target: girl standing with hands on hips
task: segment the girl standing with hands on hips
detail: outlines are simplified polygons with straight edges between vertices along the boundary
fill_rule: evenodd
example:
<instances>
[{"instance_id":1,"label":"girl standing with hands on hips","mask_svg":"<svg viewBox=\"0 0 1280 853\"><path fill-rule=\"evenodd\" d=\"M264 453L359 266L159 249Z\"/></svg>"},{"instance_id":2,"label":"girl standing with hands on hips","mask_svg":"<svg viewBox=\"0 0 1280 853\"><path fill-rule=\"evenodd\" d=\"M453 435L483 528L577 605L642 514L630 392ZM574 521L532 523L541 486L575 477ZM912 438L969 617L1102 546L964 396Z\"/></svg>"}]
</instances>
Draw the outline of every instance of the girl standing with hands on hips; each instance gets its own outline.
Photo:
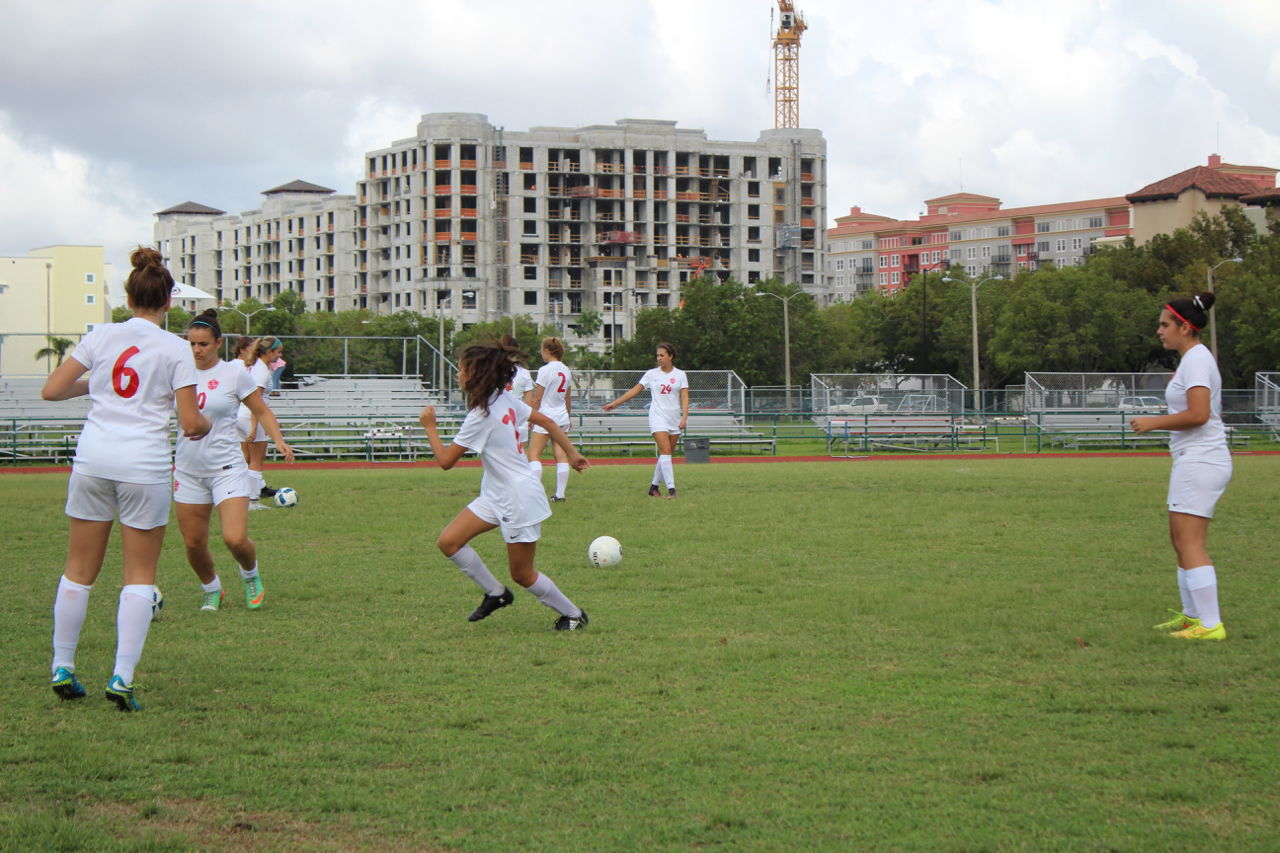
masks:
<instances>
[{"instance_id":1,"label":"girl standing with hands on hips","mask_svg":"<svg viewBox=\"0 0 1280 853\"><path fill-rule=\"evenodd\" d=\"M245 405L287 462L294 462L294 454L281 435L277 420L262 398L262 389L240 363L220 361L218 354L223 340L217 310L208 309L193 320L186 332L197 370L197 405L212 422L210 433L198 439L179 438L176 449L173 493L178 523L184 539L188 561L201 582L203 593L201 611L218 611L224 594L208 544L212 509L218 509L223 540L238 564L249 610L260 608L265 594L258 568L256 546L247 535L251 482L239 441L237 422L239 406Z\"/></svg>"},{"instance_id":2,"label":"girl standing with hands on hips","mask_svg":"<svg viewBox=\"0 0 1280 853\"><path fill-rule=\"evenodd\" d=\"M1206 550L1207 531L1217 502L1232 477L1232 461L1222 420L1221 379L1215 358L1198 338L1216 298L1209 292L1171 300L1161 312L1157 334L1166 349L1179 352L1181 361L1166 391L1168 415L1132 418L1130 425L1139 435L1155 430L1171 430L1170 446L1173 462L1167 499L1171 539L1178 561L1177 578L1183 606L1173 619L1153 627L1173 631L1171 636L1191 640L1225 640L1226 632L1220 618L1215 567Z\"/></svg>"},{"instance_id":3,"label":"girl standing with hands on hips","mask_svg":"<svg viewBox=\"0 0 1280 853\"><path fill-rule=\"evenodd\" d=\"M653 396L648 415L649 429L655 440L658 458L648 496L660 497L659 483L665 479L669 499L676 497L672 457L677 439L687 426L689 404L687 375L673 365L676 347L668 343L659 343L656 352L658 366L645 373L636 386L617 399L603 407L605 411L612 411L647 388Z\"/></svg>"},{"instance_id":4,"label":"girl standing with hands on hips","mask_svg":"<svg viewBox=\"0 0 1280 853\"><path fill-rule=\"evenodd\" d=\"M419 417L441 469L450 470L468 449L478 454L484 469L480 493L441 533L437 544L442 552L486 593L481 603L469 616L469 621L479 621L514 602L513 592L495 579L468 542L491 529L500 528L507 547L510 577L561 617L553 625L555 631L573 631L587 626L587 613L568 599L549 578L533 567L542 522L552 514L540 482L533 477L518 434L520 424L527 419L533 426L542 428L565 452L573 468L584 471L588 464L561 429L545 415L533 411L506 389L513 377L520 352L502 344L490 346L468 346L459 358L458 380L467 398L468 414L449 447L445 447L439 435L433 407L427 406Z\"/></svg>"},{"instance_id":5,"label":"girl standing with hands on hips","mask_svg":"<svg viewBox=\"0 0 1280 853\"><path fill-rule=\"evenodd\" d=\"M559 338L550 337L543 340L541 350L544 363L537 372L532 408L548 417L565 432L570 428L572 372L562 361L564 354L564 344ZM534 425L529 439L528 456L532 472L540 481L542 474L541 457L549 441L549 433ZM570 467L568 456L560 446L552 445L556 466L556 489L551 501L564 502Z\"/></svg>"},{"instance_id":6,"label":"girl standing with hands on hips","mask_svg":"<svg viewBox=\"0 0 1280 853\"><path fill-rule=\"evenodd\" d=\"M169 515L171 455L168 424L175 405L184 437L197 438L209 433L210 421L198 409L196 367L188 344L162 328L174 283L157 250L139 247L130 257L133 268L124 286L133 317L125 322L96 326L47 380L41 395L46 400L64 400L88 394L92 403L76 449L65 511L70 518L69 554L53 605L53 691L64 700L75 700L87 695L75 675L74 658L92 587L102 567L111 529L117 515L121 525L124 582L117 612L117 646L114 669L105 696L125 712L141 710L131 687L151 621L156 571Z\"/></svg>"}]
</instances>

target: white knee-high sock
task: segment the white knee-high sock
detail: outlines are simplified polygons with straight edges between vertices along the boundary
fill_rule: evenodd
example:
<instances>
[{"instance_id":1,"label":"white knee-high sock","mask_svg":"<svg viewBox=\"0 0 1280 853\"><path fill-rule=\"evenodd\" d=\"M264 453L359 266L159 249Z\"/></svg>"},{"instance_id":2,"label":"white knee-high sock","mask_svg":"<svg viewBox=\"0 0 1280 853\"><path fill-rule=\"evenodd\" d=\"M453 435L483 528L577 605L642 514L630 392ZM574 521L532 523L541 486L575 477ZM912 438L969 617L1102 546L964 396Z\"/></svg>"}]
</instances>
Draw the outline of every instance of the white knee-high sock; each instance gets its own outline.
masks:
<instances>
[{"instance_id":1,"label":"white knee-high sock","mask_svg":"<svg viewBox=\"0 0 1280 853\"><path fill-rule=\"evenodd\" d=\"M1184 571L1187 585L1198 609L1201 623L1204 628L1213 628L1220 624L1220 620L1215 567L1210 565Z\"/></svg>"},{"instance_id":2,"label":"white knee-high sock","mask_svg":"<svg viewBox=\"0 0 1280 853\"><path fill-rule=\"evenodd\" d=\"M1188 588L1186 582L1186 570L1179 566L1177 572L1178 583L1182 604L1182 613L1188 617L1197 618L1199 613L1194 597Z\"/></svg>"},{"instance_id":3,"label":"white knee-high sock","mask_svg":"<svg viewBox=\"0 0 1280 853\"><path fill-rule=\"evenodd\" d=\"M126 685L132 685L135 670L140 658L151 621L154 585L133 584L122 587L117 617L117 651L113 674L119 676Z\"/></svg>"},{"instance_id":4,"label":"white knee-high sock","mask_svg":"<svg viewBox=\"0 0 1280 853\"><path fill-rule=\"evenodd\" d=\"M530 461L529 464L530 469L537 479L541 479L543 468L541 461Z\"/></svg>"},{"instance_id":5,"label":"white knee-high sock","mask_svg":"<svg viewBox=\"0 0 1280 853\"><path fill-rule=\"evenodd\" d=\"M659 456L659 463L665 483L668 489L675 489L674 475L672 457L668 455Z\"/></svg>"},{"instance_id":6,"label":"white knee-high sock","mask_svg":"<svg viewBox=\"0 0 1280 853\"><path fill-rule=\"evenodd\" d=\"M582 611L569 600L548 577L538 572L538 576L534 583L527 588L529 592L543 604L563 615L572 617L580 615Z\"/></svg>"},{"instance_id":7,"label":"white knee-high sock","mask_svg":"<svg viewBox=\"0 0 1280 853\"><path fill-rule=\"evenodd\" d=\"M502 594L505 588L503 584L497 581L478 555L469 545L464 545L461 549L449 558L464 574L475 582L488 596L497 596Z\"/></svg>"},{"instance_id":8,"label":"white knee-high sock","mask_svg":"<svg viewBox=\"0 0 1280 853\"><path fill-rule=\"evenodd\" d=\"M53 655L52 668L55 672L59 666L74 671L74 657L80 633L85 619L91 587L72 582L63 576L60 580L55 598L53 613Z\"/></svg>"},{"instance_id":9,"label":"white knee-high sock","mask_svg":"<svg viewBox=\"0 0 1280 853\"><path fill-rule=\"evenodd\" d=\"M662 468L662 457L660 455L656 463L652 479L652 485L657 486L662 482L663 471Z\"/></svg>"},{"instance_id":10,"label":"white knee-high sock","mask_svg":"<svg viewBox=\"0 0 1280 853\"><path fill-rule=\"evenodd\" d=\"M265 484L263 472L249 470L250 482L250 498L254 500L258 499L261 491Z\"/></svg>"},{"instance_id":11,"label":"white knee-high sock","mask_svg":"<svg viewBox=\"0 0 1280 853\"><path fill-rule=\"evenodd\" d=\"M556 468L556 487L555 496L564 498L569 477L570 467L569 463L557 463Z\"/></svg>"}]
</instances>

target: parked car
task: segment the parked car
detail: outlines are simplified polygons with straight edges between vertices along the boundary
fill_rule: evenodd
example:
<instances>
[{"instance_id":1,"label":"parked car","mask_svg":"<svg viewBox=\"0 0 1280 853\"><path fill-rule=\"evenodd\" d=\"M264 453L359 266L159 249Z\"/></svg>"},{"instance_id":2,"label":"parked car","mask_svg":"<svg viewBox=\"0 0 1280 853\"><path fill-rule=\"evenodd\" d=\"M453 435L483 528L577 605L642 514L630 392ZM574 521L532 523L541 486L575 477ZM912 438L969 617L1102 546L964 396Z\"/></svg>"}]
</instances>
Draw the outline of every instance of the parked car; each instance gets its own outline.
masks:
<instances>
[{"instance_id":1,"label":"parked car","mask_svg":"<svg viewBox=\"0 0 1280 853\"><path fill-rule=\"evenodd\" d=\"M1120 398L1119 409L1125 412L1159 414L1167 411L1167 406L1160 398L1152 396L1128 396Z\"/></svg>"},{"instance_id":2,"label":"parked car","mask_svg":"<svg viewBox=\"0 0 1280 853\"><path fill-rule=\"evenodd\" d=\"M829 406L829 414L868 414L887 413L891 410L889 404L879 397L873 396L857 396L848 403Z\"/></svg>"}]
</instances>

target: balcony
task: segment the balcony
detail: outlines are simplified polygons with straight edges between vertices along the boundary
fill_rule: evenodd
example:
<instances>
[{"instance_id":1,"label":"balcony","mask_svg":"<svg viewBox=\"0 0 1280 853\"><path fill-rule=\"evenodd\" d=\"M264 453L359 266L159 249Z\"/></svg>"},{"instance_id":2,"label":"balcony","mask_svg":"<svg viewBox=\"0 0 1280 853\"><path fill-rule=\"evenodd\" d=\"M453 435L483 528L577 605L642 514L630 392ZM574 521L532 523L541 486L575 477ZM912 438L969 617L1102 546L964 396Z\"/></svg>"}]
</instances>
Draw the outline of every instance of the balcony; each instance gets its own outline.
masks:
<instances>
[{"instance_id":1,"label":"balcony","mask_svg":"<svg viewBox=\"0 0 1280 853\"><path fill-rule=\"evenodd\" d=\"M518 165L520 170L531 171L535 168L533 162L525 161L520 161Z\"/></svg>"},{"instance_id":2,"label":"balcony","mask_svg":"<svg viewBox=\"0 0 1280 853\"><path fill-rule=\"evenodd\" d=\"M437 195L448 195L452 193L452 186L449 184L444 184L442 185L437 185L433 187L432 192Z\"/></svg>"},{"instance_id":3,"label":"balcony","mask_svg":"<svg viewBox=\"0 0 1280 853\"><path fill-rule=\"evenodd\" d=\"M434 161L434 168L441 169L447 169L451 168L452 164L451 160L447 159L438 159Z\"/></svg>"},{"instance_id":4,"label":"balcony","mask_svg":"<svg viewBox=\"0 0 1280 853\"><path fill-rule=\"evenodd\" d=\"M460 168L465 169L473 170L477 168L477 160L464 160L466 159L460 161Z\"/></svg>"},{"instance_id":5,"label":"balcony","mask_svg":"<svg viewBox=\"0 0 1280 853\"><path fill-rule=\"evenodd\" d=\"M477 195L477 185L464 185L466 184L460 186L460 191L462 195L466 195L473 196Z\"/></svg>"}]
</instances>

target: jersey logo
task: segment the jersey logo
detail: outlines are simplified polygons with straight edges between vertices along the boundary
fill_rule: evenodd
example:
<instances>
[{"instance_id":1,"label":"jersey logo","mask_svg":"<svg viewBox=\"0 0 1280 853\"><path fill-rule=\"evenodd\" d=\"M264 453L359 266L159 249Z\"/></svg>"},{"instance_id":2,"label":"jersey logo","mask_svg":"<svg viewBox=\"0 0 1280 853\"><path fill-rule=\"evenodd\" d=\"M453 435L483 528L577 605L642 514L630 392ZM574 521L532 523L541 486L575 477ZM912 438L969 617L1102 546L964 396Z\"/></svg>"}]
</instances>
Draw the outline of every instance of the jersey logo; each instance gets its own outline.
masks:
<instances>
[{"instance_id":1,"label":"jersey logo","mask_svg":"<svg viewBox=\"0 0 1280 853\"><path fill-rule=\"evenodd\" d=\"M216 379L211 379L207 384L208 390L216 390L219 386L219 381Z\"/></svg>"}]
</instances>

